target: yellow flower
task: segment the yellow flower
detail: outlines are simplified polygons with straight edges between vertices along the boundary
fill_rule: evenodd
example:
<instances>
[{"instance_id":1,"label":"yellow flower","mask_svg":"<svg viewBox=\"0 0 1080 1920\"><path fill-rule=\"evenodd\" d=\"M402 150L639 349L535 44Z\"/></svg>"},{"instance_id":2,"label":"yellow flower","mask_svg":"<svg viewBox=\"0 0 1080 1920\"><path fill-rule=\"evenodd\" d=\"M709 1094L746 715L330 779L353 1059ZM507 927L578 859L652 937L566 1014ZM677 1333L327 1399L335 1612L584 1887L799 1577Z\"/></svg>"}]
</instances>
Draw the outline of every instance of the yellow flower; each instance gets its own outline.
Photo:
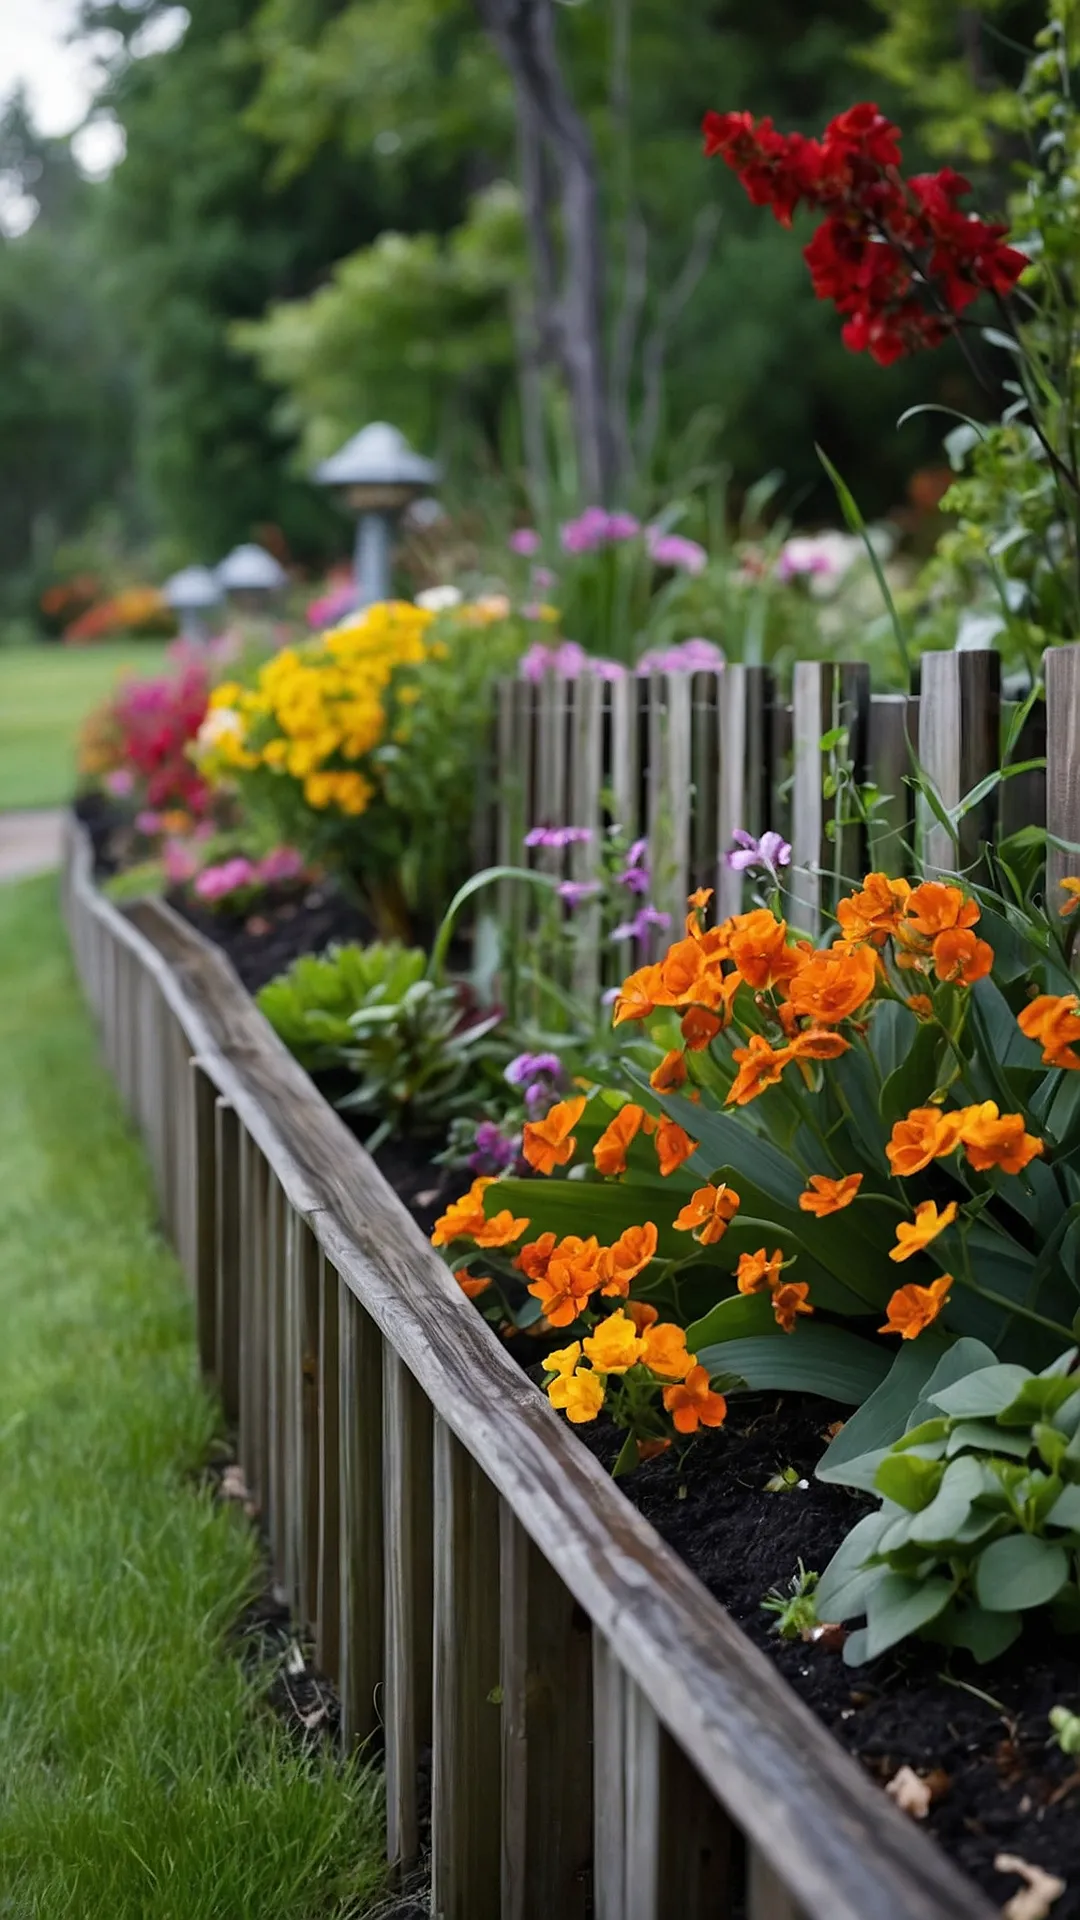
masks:
<instances>
[{"instance_id":1,"label":"yellow flower","mask_svg":"<svg viewBox=\"0 0 1080 1920\"><path fill-rule=\"evenodd\" d=\"M914 1223L900 1222L896 1228L897 1244L890 1252L889 1257L893 1262L901 1262L922 1250L956 1219L957 1211L957 1202L949 1202L940 1212L935 1201L928 1200L917 1205Z\"/></svg>"},{"instance_id":2,"label":"yellow flower","mask_svg":"<svg viewBox=\"0 0 1080 1920\"><path fill-rule=\"evenodd\" d=\"M598 1373L622 1375L641 1359L644 1348L633 1322L619 1309L601 1322L583 1342L583 1351Z\"/></svg>"},{"instance_id":3,"label":"yellow flower","mask_svg":"<svg viewBox=\"0 0 1080 1920\"><path fill-rule=\"evenodd\" d=\"M546 1356L544 1363L546 1370L564 1378L574 1371L581 1357L582 1348L580 1341L574 1341L565 1348L553 1351Z\"/></svg>"},{"instance_id":4,"label":"yellow flower","mask_svg":"<svg viewBox=\"0 0 1080 1920\"><path fill-rule=\"evenodd\" d=\"M604 1402L604 1386L598 1375L580 1367L576 1372L558 1376L548 1383L547 1390L550 1403L554 1407L565 1411L570 1422L574 1424L584 1424L596 1418Z\"/></svg>"}]
</instances>

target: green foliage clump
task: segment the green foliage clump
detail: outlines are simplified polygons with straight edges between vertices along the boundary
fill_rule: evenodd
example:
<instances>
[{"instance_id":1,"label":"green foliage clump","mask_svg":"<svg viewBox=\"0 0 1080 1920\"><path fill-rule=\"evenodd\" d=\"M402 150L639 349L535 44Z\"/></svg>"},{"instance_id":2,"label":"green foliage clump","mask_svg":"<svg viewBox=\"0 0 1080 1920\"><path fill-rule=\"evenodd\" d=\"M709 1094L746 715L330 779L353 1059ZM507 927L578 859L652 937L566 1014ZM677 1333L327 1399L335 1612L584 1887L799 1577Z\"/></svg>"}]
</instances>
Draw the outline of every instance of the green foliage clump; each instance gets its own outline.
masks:
<instances>
[{"instance_id":1,"label":"green foliage clump","mask_svg":"<svg viewBox=\"0 0 1080 1920\"><path fill-rule=\"evenodd\" d=\"M1045 1611L1056 1631L1080 1632L1080 1379L1074 1347L1037 1374L1017 1364L1001 1364L979 1347L973 1367L955 1347L930 1377L907 1431L875 1460L872 1485L882 1497L881 1509L858 1522L826 1569L816 1596L820 1618L839 1621L865 1615L866 1625L847 1637L844 1659L857 1665L916 1635L971 1652L980 1663L997 1657L1019 1635L1026 1615ZM832 1477L862 1486L874 1456L863 1456Z\"/></svg>"},{"instance_id":2,"label":"green foliage clump","mask_svg":"<svg viewBox=\"0 0 1080 1920\"><path fill-rule=\"evenodd\" d=\"M323 956L303 955L287 971L258 990L257 1005L298 1060L310 1072L335 1066L352 1036L351 1017L362 1008L395 1004L424 974L427 960L421 949L406 949L395 943L373 943L367 946L352 944L331 946Z\"/></svg>"}]
</instances>

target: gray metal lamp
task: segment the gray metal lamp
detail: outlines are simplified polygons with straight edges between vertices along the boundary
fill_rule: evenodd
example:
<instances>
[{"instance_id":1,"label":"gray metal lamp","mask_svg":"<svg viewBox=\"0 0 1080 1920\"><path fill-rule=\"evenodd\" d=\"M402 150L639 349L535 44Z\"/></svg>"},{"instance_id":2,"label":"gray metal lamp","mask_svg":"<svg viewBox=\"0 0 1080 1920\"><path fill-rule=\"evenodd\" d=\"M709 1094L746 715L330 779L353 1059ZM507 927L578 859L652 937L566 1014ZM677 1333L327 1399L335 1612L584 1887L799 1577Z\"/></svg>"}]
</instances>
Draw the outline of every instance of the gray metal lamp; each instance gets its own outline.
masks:
<instances>
[{"instance_id":1,"label":"gray metal lamp","mask_svg":"<svg viewBox=\"0 0 1080 1920\"><path fill-rule=\"evenodd\" d=\"M354 573L357 589L356 605L360 608L389 597L391 590L391 555L394 531L402 513L418 497L431 491L440 478L439 466L413 451L401 431L380 421L363 429L315 469L315 481L336 490L344 505L358 516L354 555Z\"/></svg>"},{"instance_id":2,"label":"gray metal lamp","mask_svg":"<svg viewBox=\"0 0 1080 1920\"><path fill-rule=\"evenodd\" d=\"M237 609L254 613L266 613L273 597L285 586L288 577L285 570L273 556L258 545L246 543L235 547L218 566L215 575L217 584Z\"/></svg>"},{"instance_id":3,"label":"gray metal lamp","mask_svg":"<svg viewBox=\"0 0 1080 1920\"><path fill-rule=\"evenodd\" d=\"M189 640L202 641L209 637L210 613L221 604L222 590L213 572L205 566L191 565L170 576L165 582L162 591L166 603L176 615L181 637Z\"/></svg>"}]
</instances>

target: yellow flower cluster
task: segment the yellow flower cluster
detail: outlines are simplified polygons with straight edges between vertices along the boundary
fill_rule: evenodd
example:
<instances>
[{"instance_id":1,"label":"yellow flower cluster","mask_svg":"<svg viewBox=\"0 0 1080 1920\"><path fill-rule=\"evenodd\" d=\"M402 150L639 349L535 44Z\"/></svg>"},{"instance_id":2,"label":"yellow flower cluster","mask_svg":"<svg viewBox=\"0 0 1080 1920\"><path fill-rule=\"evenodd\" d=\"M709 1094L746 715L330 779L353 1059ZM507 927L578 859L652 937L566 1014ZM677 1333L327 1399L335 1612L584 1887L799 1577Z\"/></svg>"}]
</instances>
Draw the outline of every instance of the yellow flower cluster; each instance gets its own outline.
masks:
<instances>
[{"instance_id":1,"label":"yellow flower cluster","mask_svg":"<svg viewBox=\"0 0 1080 1920\"><path fill-rule=\"evenodd\" d=\"M345 624L298 647L285 648L262 667L253 689L227 682L215 689L197 744L197 760L204 774L216 779L262 768L301 782L305 802L314 809L358 815L365 811L376 789L355 764L382 741L387 727L386 695L393 674L401 669L421 666L428 654L425 633L435 616L412 603L388 602L371 605ZM408 687L399 690L406 697L415 691Z\"/></svg>"}]
</instances>

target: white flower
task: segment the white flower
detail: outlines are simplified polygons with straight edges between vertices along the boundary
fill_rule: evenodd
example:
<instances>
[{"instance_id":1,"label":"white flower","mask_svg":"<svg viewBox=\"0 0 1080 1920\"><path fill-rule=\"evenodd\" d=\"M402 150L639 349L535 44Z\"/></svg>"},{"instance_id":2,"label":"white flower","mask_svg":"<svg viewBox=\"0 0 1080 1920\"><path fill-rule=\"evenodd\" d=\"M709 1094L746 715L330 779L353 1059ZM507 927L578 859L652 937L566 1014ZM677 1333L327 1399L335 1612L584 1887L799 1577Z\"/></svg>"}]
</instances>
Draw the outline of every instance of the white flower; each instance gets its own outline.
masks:
<instances>
[{"instance_id":1,"label":"white flower","mask_svg":"<svg viewBox=\"0 0 1080 1920\"><path fill-rule=\"evenodd\" d=\"M437 613L448 610L461 604L463 596L458 587L447 584L420 591L415 597L416 605L433 613Z\"/></svg>"},{"instance_id":2,"label":"white flower","mask_svg":"<svg viewBox=\"0 0 1080 1920\"><path fill-rule=\"evenodd\" d=\"M205 716L198 733L198 745L202 748L212 748L229 739L243 740L244 734L244 722L237 709L229 707L212 708Z\"/></svg>"}]
</instances>

